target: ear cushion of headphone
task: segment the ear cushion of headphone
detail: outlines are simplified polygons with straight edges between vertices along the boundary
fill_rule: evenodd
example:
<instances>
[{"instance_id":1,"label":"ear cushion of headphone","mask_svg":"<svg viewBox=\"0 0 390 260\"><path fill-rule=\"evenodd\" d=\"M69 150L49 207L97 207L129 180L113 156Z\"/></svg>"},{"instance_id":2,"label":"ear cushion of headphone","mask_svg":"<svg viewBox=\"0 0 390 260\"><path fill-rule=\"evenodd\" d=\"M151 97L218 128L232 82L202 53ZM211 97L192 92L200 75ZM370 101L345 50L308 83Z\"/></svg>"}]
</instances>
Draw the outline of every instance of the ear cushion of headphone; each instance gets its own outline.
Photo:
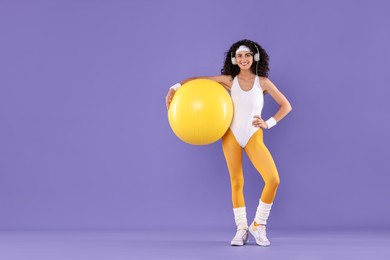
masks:
<instances>
[{"instance_id":1,"label":"ear cushion of headphone","mask_svg":"<svg viewBox=\"0 0 390 260\"><path fill-rule=\"evenodd\" d=\"M231 61L233 65L237 65L237 62L235 57L231 57Z\"/></svg>"},{"instance_id":2,"label":"ear cushion of headphone","mask_svg":"<svg viewBox=\"0 0 390 260\"><path fill-rule=\"evenodd\" d=\"M254 56L254 60L257 61L261 60L260 59L260 57L259 53L256 53Z\"/></svg>"}]
</instances>

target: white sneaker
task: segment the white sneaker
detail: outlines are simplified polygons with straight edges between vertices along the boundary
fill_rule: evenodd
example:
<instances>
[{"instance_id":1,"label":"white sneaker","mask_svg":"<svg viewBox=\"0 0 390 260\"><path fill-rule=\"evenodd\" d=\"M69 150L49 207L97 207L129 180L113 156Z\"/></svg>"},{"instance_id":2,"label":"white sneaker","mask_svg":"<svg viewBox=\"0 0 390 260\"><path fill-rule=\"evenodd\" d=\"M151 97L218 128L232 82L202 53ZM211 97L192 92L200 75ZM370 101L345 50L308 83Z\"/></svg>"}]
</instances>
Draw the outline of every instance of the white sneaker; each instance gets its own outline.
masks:
<instances>
[{"instance_id":1,"label":"white sneaker","mask_svg":"<svg viewBox=\"0 0 390 260\"><path fill-rule=\"evenodd\" d=\"M231 245L234 246L242 246L247 243L249 238L248 234L248 230L246 229L238 229L235 236L231 241Z\"/></svg>"},{"instance_id":2,"label":"white sneaker","mask_svg":"<svg viewBox=\"0 0 390 260\"><path fill-rule=\"evenodd\" d=\"M256 242L258 245L266 247L266 246L270 246L270 242L267 237L266 234L266 226L264 225L254 226L254 224L252 223L249 228L249 232L253 235L256 240Z\"/></svg>"}]
</instances>

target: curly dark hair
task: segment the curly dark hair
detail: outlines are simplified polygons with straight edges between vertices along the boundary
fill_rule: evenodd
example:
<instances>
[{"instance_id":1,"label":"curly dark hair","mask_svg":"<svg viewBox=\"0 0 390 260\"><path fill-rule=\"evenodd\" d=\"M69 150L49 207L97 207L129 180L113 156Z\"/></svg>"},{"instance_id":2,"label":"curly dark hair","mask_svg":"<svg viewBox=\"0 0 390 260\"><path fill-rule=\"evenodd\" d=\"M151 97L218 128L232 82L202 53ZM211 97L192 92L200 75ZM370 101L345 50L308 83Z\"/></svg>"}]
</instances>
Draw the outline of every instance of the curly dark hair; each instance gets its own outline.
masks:
<instances>
[{"instance_id":1,"label":"curly dark hair","mask_svg":"<svg viewBox=\"0 0 390 260\"><path fill-rule=\"evenodd\" d=\"M248 39L244 39L237 42L233 44L225 54L225 60L223 68L221 70L221 75L229 75L233 77L233 78L239 74L240 70L239 65L233 65L231 61L231 57L235 55L235 51L242 45L246 46L250 49L253 54L257 53L256 45L259 51L260 59L257 70L257 75L259 76L268 77L269 65L269 57L266 51L257 43ZM256 62L255 60L251 66L252 73L256 74Z\"/></svg>"}]
</instances>

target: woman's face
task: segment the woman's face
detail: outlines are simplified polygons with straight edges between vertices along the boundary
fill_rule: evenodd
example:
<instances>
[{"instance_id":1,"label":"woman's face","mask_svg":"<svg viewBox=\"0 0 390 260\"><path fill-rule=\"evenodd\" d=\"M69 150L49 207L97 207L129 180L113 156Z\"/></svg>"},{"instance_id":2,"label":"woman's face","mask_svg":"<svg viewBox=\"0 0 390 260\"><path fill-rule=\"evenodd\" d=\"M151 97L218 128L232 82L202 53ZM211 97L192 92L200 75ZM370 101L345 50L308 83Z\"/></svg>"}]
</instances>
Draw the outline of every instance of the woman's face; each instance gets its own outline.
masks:
<instances>
[{"instance_id":1,"label":"woman's face","mask_svg":"<svg viewBox=\"0 0 390 260\"><path fill-rule=\"evenodd\" d=\"M245 51L241 51L237 53L236 56L237 65L239 66L241 70L246 70L250 69L251 66L253 62L253 56L251 52Z\"/></svg>"}]
</instances>

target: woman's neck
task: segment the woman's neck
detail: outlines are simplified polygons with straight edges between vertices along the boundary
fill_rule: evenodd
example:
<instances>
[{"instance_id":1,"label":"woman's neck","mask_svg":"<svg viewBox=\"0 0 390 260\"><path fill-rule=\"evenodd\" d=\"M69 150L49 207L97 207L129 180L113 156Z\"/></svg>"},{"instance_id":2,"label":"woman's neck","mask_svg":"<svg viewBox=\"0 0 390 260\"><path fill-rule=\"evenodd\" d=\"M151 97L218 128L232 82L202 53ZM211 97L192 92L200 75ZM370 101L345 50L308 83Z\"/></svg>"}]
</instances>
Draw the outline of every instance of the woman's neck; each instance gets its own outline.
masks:
<instances>
[{"instance_id":1,"label":"woman's neck","mask_svg":"<svg viewBox=\"0 0 390 260\"><path fill-rule=\"evenodd\" d=\"M245 71L239 71L241 72L237 75L239 78L246 79L250 79L254 77L256 75L254 74L249 70L243 70Z\"/></svg>"}]
</instances>

